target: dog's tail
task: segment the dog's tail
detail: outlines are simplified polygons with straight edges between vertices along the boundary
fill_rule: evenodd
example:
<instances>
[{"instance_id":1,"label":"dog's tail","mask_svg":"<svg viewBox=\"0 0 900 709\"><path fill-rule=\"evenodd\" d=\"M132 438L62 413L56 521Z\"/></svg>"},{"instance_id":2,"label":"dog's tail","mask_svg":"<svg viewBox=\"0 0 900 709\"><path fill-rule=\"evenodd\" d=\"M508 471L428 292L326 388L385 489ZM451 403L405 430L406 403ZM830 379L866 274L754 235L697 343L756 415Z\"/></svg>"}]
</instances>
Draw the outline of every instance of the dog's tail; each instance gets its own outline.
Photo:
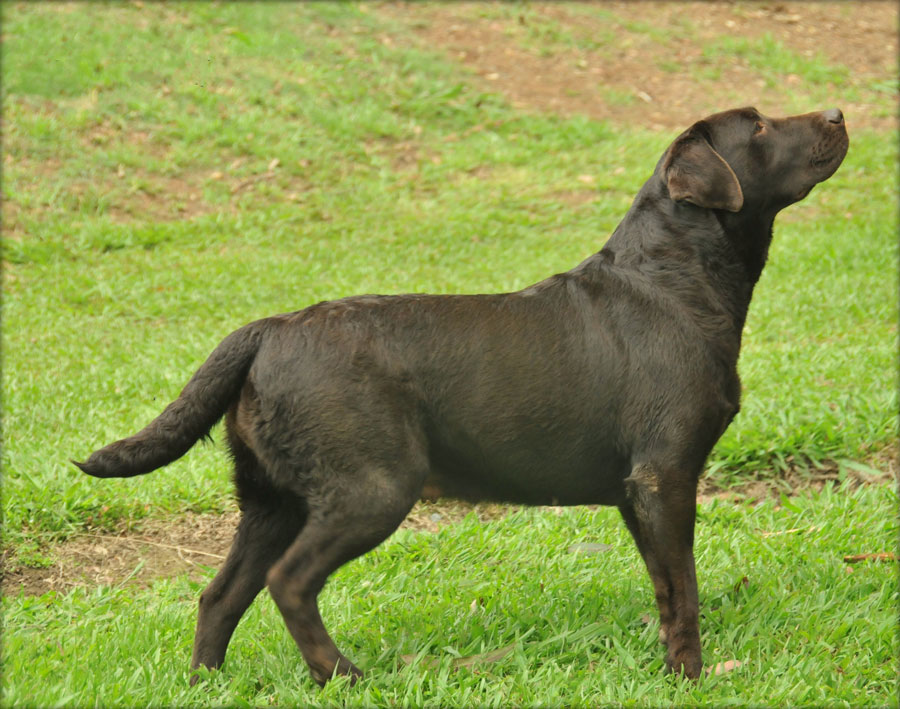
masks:
<instances>
[{"instance_id":1,"label":"dog's tail","mask_svg":"<svg viewBox=\"0 0 900 709\"><path fill-rule=\"evenodd\" d=\"M110 444L94 452L85 463L73 461L83 472L96 477L130 477L145 474L174 461L182 456L202 437L207 435L212 427L224 414L231 403L237 398L262 341L268 321L260 320L240 328L225 338L193 376L176 399L155 419L137 434Z\"/></svg>"}]
</instances>

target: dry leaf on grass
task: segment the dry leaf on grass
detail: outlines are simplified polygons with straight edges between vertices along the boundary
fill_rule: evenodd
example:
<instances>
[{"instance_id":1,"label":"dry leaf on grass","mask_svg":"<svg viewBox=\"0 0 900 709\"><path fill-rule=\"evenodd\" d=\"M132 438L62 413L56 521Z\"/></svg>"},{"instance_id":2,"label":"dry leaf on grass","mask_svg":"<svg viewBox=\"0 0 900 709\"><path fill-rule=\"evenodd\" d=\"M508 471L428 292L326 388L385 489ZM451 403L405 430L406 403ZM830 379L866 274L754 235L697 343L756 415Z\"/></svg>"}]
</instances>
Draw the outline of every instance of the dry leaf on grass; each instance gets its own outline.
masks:
<instances>
[{"instance_id":1,"label":"dry leaf on grass","mask_svg":"<svg viewBox=\"0 0 900 709\"><path fill-rule=\"evenodd\" d=\"M707 674L711 676L724 674L740 667L744 664L742 661L734 660L728 660L730 661L719 662L715 666L706 668Z\"/></svg>"}]
</instances>

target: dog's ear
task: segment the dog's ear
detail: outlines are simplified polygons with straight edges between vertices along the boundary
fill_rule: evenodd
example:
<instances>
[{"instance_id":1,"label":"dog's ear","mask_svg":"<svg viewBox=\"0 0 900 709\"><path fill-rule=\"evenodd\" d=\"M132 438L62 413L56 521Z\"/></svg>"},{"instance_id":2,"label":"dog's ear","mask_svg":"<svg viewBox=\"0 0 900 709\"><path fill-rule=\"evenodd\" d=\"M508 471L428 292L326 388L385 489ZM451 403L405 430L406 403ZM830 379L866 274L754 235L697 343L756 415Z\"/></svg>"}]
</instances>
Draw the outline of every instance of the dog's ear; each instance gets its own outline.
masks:
<instances>
[{"instance_id":1,"label":"dog's ear","mask_svg":"<svg viewBox=\"0 0 900 709\"><path fill-rule=\"evenodd\" d=\"M740 184L733 170L723 158L717 153L706 139L695 131L687 131L673 143L664 162L662 173L672 200L685 200L703 208L725 210L737 213L742 207L744 199Z\"/></svg>"}]
</instances>

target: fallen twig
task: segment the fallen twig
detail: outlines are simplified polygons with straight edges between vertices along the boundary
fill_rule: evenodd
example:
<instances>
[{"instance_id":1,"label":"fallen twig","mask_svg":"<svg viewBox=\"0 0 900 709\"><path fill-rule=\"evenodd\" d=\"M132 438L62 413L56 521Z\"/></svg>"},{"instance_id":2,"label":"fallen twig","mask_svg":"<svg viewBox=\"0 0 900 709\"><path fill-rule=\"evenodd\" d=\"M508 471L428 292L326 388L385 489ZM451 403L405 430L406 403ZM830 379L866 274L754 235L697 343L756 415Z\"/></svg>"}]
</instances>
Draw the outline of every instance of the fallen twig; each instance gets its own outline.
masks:
<instances>
[{"instance_id":1,"label":"fallen twig","mask_svg":"<svg viewBox=\"0 0 900 709\"><path fill-rule=\"evenodd\" d=\"M850 563L854 563L868 560L885 561L896 561L897 557L894 553L884 552L879 553L869 553L854 555L847 555L843 557L844 562Z\"/></svg>"},{"instance_id":2,"label":"fallen twig","mask_svg":"<svg viewBox=\"0 0 900 709\"><path fill-rule=\"evenodd\" d=\"M247 187L253 184L274 178L276 173L270 171L265 173L259 174L244 180L231 188L231 193L235 194Z\"/></svg>"},{"instance_id":3,"label":"fallen twig","mask_svg":"<svg viewBox=\"0 0 900 709\"><path fill-rule=\"evenodd\" d=\"M794 528L786 530L761 532L759 536L766 537L777 536L787 534L802 532L817 531L821 529L821 526L813 526L806 528Z\"/></svg>"},{"instance_id":4,"label":"fallen twig","mask_svg":"<svg viewBox=\"0 0 900 709\"><path fill-rule=\"evenodd\" d=\"M222 555L209 552L156 542L145 538L129 537L118 537L110 535L101 535L84 532L77 535L107 540L111 540L121 542L140 542L163 548L171 549L179 552L179 555L184 552L209 556L215 558L224 560L226 557Z\"/></svg>"}]
</instances>

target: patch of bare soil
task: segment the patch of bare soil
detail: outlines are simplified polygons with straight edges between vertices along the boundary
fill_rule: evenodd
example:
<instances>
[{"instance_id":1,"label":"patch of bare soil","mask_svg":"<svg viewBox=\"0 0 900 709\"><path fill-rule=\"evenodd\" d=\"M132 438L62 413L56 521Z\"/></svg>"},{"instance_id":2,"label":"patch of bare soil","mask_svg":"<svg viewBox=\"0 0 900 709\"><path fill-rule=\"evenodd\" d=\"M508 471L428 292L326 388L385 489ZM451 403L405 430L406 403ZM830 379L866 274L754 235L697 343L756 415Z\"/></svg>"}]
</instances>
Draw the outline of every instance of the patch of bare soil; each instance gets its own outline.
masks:
<instances>
[{"instance_id":1,"label":"patch of bare soil","mask_svg":"<svg viewBox=\"0 0 900 709\"><path fill-rule=\"evenodd\" d=\"M12 549L3 550L0 568L3 594L40 595L49 591L66 591L76 587L91 587L99 585L131 585L146 587L156 579L187 573L192 580L199 581L209 576L207 567L220 568L228 552L241 513L234 511L224 514L187 514L179 517L142 520L130 529L117 532L84 532L40 551L53 561L49 566L35 568L16 563ZM443 526L457 523L470 514L475 514L482 523L503 517L516 507L494 504L471 504L453 501L419 502L400 527L419 531L436 532Z\"/></svg>"},{"instance_id":2,"label":"patch of bare soil","mask_svg":"<svg viewBox=\"0 0 900 709\"><path fill-rule=\"evenodd\" d=\"M729 38L760 38L768 35L804 58L825 57L831 63L849 67L851 88L874 78L894 81L896 76L898 8L893 2L603 2L594 16L568 3L531 3L500 10L497 3L456 2L452 3L384 3L376 10L408 27L424 46L444 49L452 57L472 68L487 89L503 93L518 107L569 115L578 114L622 124L642 125L659 130L684 128L701 116L738 105L752 104L773 116L789 113L781 107L793 91L802 91L804 79L791 73L783 86L738 57L712 58L703 52L708 42ZM870 103L846 101L836 89L835 98L854 127L895 128L895 118L875 115ZM391 41L404 42L400 35Z\"/></svg>"},{"instance_id":3,"label":"patch of bare soil","mask_svg":"<svg viewBox=\"0 0 900 709\"><path fill-rule=\"evenodd\" d=\"M56 175L62 163L58 160L35 161L29 158L14 158L9 152L5 159L5 167L10 173L16 171L39 178L19 183L20 199L32 205L25 211L16 200L3 200L4 237L19 241L27 231L22 219L25 213L34 219L50 213L55 209L93 214L100 210L114 222L127 223L138 221L160 222L190 219L212 213L236 214L244 198L251 198L256 206L266 198L264 191L269 185L278 189L278 201L288 200L295 201L309 188L309 182L302 177L284 172L276 159L247 171L244 158L224 160L221 166L207 169L192 168L169 174L120 165L85 177L67 179L63 202L41 202L40 192Z\"/></svg>"},{"instance_id":4,"label":"patch of bare soil","mask_svg":"<svg viewBox=\"0 0 900 709\"><path fill-rule=\"evenodd\" d=\"M145 586L154 579L186 572L198 580L205 566L219 566L227 554L239 517L238 511L226 514L189 514L170 519L147 519L138 524L135 529L118 533L100 532L82 532L62 543L43 550L53 561L52 566L37 568L15 565L8 552L4 552L2 587L4 594L18 593L21 588L26 595L38 595L51 590L65 591L78 586L130 584Z\"/></svg>"}]
</instances>

